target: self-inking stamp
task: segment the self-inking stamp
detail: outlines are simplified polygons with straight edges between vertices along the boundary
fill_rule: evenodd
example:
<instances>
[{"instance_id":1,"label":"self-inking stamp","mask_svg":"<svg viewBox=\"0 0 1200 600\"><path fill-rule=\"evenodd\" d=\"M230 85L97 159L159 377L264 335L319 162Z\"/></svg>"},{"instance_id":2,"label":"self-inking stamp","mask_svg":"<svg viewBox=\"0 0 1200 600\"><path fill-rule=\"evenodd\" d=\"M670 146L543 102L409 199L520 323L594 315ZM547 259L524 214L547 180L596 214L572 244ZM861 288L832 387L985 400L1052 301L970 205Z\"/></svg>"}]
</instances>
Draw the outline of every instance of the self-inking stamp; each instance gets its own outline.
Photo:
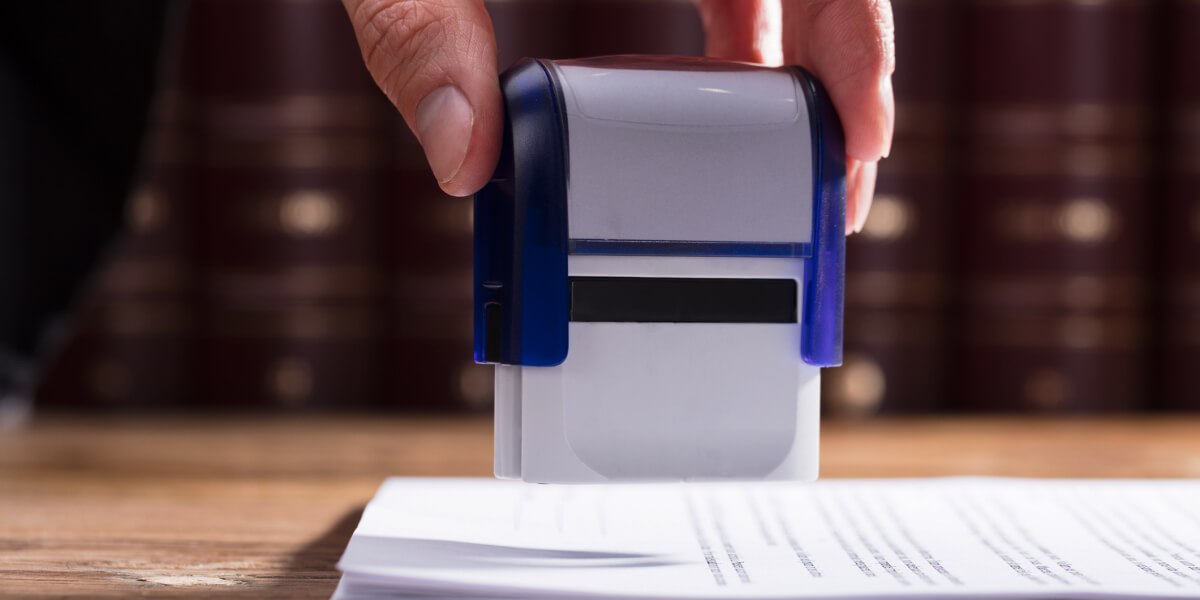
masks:
<instances>
[{"instance_id":1,"label":"self-inking stamp","mask_svg":"<svg viewBox=\"0 0 1200 600\"><path fill-rule=\"evenodd\" d=\"M499 477L538 482L753 479L812 480L818 473L820 368L841 364L844 279L845 167L841 125L823 87L806 71L682 57L619 56L580 60L523 60L501 76L506 115L503 149L493 180L475 197L474 351L476 362L496 364L495 471Z\"/></svg>"}]
</instances>

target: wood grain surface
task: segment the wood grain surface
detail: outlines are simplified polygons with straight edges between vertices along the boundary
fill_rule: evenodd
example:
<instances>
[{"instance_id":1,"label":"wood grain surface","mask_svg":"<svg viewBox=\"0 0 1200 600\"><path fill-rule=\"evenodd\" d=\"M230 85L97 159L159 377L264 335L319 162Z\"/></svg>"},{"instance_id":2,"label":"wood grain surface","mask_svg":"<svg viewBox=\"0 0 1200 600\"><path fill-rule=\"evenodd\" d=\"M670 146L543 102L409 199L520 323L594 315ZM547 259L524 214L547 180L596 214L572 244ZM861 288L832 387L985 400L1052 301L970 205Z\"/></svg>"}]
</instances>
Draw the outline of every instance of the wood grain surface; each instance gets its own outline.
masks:
<instances>
[{"instance_id":1,"label":"wood grain surface","mask_svg":"<svg viewBox=\"0 0 1200 600\"><path fill-rule=\"evenodd\" d=\"M335 565L367 501L385 476L491 476L491 419L399 416L224 417L179 415L150 417L55 416L39 418L22 431L0 432L0 597L181 597L328 598L338 580ZM1117 419L1055 420L975 417L826 423L822 432L822 472L824 477L873 477L983 475L1050 477L1200 477L1200 417L1159 416Z\"/></svg>"}]
</instances>

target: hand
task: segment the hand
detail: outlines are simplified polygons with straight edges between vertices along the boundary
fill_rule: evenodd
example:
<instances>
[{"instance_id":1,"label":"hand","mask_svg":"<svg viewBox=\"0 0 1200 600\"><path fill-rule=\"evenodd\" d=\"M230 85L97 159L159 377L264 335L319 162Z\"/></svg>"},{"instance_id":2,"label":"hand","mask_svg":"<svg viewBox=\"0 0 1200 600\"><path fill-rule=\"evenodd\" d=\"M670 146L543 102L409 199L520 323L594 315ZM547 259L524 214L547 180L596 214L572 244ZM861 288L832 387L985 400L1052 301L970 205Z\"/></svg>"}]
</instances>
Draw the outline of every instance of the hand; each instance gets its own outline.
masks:
<instances>
[{"instance_id":1,"label":"hand","mask_svg":"<svg viewBox=\"0 0 1200 600\"><path fill-rule=\"evenodd\" d=\"M503 112L496 67L496 46L490 20L480 0L342 0L354 24L368 68L422 144L432 170L443 190L458 197L474 193L488 181L498 159ZM893 30L889 0L697 0L708 35L708 55L777 65L781 59L807 67L825 84L841 117L847 138L847 230L860 231L870 205L878 162L889 151L893 129L894 107L890 77L894 67Z\"/></svg>"},{"instance_id":2,"label":"hand","mask_svg":"<svg viewBox=\"0 0 1200 600\"><path fill-rule=\"evenodd\" d=\"M342 0L352 22L369 71L421 143L433 173L446 193L457 196L469 196L488 182L497 164L502 136L503 112L497 69L497 48L490 20L481 0Z\"/></svg>"},{"instance_id":3,"label":"hand","mask_svg":"<svg viewBox=\"0 0 1200 600\"><path fill-rule=\"evenodd\" d=\"M707 34L707 54L715 57L771 64L798 64L810 70L826 87L840 116L845 134L847 158L847 231L860 231L866 220L873 194L878 161L889 153L893 134L895 108L891 79L895 63L892 13L889 0L697 0Z\"/></svg>"}]
</instances>

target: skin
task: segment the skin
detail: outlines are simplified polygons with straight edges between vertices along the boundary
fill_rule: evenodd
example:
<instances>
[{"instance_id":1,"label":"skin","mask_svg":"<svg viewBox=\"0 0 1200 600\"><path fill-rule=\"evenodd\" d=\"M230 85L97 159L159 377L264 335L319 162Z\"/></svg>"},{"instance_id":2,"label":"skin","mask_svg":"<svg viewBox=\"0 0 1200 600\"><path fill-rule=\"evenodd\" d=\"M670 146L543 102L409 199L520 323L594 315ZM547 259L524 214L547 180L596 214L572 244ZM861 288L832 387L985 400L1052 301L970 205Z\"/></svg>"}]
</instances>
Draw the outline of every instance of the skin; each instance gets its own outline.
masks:
<instances>
[{"instance_id":1,"label":"skin","mask_svg":"<svg viewBox=\"0 0 1200 600\"><path fill-rule=\"evenodd\" d=\"M491 22L481 0L342 0L354 26L367 68L422 144L434 174L445 192L459 197L473 194L487 182L497 163L502 132L503 109L498 81L496 44ZM847 155L847 231L860 231L871 203L878 161L888 154L893 133L895 106L890 78L895 64L892 13L889 0L696 0L707 34L707 53L714 57L769 64L798 64L810 70L825 84L844 124Z\"/></svg>"}]
</instances>

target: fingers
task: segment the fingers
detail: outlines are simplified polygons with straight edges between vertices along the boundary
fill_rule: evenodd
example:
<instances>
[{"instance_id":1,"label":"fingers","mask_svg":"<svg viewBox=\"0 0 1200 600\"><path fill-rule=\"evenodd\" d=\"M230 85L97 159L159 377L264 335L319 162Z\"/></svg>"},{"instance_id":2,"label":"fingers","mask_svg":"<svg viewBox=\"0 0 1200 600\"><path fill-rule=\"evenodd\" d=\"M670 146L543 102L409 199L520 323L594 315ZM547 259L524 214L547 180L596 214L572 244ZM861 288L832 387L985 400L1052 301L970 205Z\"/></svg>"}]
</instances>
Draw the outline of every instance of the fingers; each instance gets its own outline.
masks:
<instances>
[{"instance_id":1,"label":"fingers","mask_svg":"<svg viewBox=\"0 0 1200 600\"><path fill-rule=\"evenodd\" d=\"M891 80L895 64L893 23L890 2L886 0L783 0L783 43L785 61L808 67L826 87L842 121L845 137L847 157L847 231L859 232L865 223L872 199L879 160L888 154L893 137L895 108Z\"/></svg>"},{"instance_id":2,"label":"fingers","mask_svg":"<svg viewBox=\"0 0 1200 600\"><path fill-rule=\"evenodd\" d=\"M893 133L895 108L891 80L895 62L892 14L889 0L783 0L784 60L810 68L826 87L840 115L845 132L847 153L850 157L869 162L877 161L888 154Z\"/></svg>"},{"instance_id":3,"label":"fingers","mask_svg":"<svg viewBox=\"0 0 1200 600\"><path fill-rule=\"evenodd\" d=\"M782 63L779 40L780 24L778 0L696 0L706 35L706 55L711 57L775 65Z\"/></svg>"},{"instance_id":4,"label":"fingers","mask_svg":"<svg viewBox=\"0 0 1200 600\"><path fill-rule=\"evenodd\" d=\"M497 51L490 20L481 0L342 0L355 28L363 57L372 76L396 107L421 143L434 175L445 192L458 196L471 195L489 181L498 159L502 130L503 109L497 76Z\"/></svg>"}]
</instances>

